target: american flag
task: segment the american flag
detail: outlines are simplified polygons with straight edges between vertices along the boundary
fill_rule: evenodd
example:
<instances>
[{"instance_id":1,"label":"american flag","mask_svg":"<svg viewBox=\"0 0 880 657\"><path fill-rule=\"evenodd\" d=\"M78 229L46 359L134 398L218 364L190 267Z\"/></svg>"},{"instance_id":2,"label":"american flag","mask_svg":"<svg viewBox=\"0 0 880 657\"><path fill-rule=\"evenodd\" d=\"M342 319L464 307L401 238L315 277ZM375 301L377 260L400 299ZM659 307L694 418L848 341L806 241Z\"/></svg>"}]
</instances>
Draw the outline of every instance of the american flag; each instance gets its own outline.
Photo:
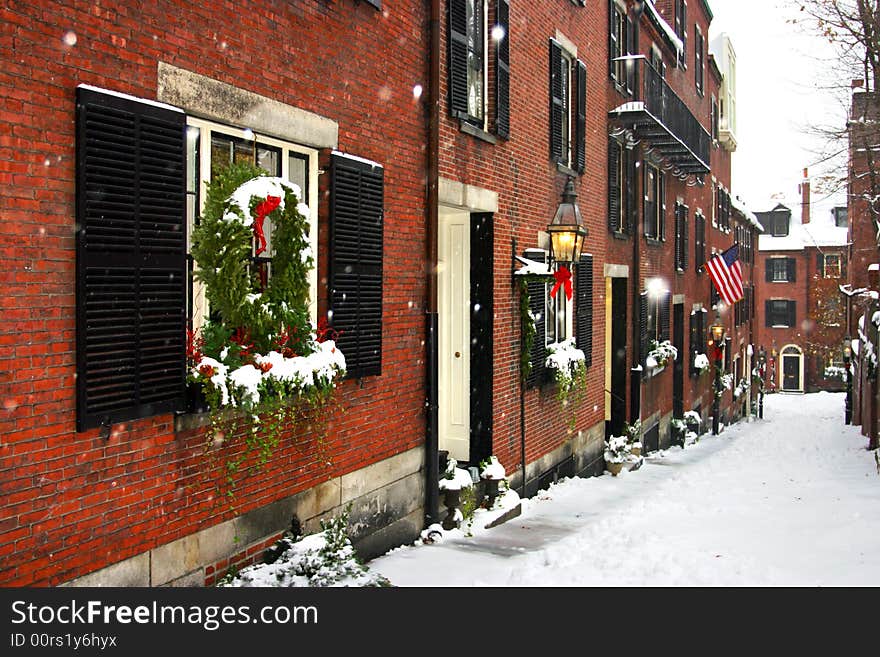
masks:
<instances>
[{"instance_id":1,"label":"american flag","mask_svg":"<svg viewBox=\"0 0 880 657\"><path fill-rule=\"evenodd\" d=\"M734 244L732 247L710 259L706 266L712 281L721 297L729 306L743 298L743 288L741 268L738 258L738 245Z\"/></svg>"}]
</instances>

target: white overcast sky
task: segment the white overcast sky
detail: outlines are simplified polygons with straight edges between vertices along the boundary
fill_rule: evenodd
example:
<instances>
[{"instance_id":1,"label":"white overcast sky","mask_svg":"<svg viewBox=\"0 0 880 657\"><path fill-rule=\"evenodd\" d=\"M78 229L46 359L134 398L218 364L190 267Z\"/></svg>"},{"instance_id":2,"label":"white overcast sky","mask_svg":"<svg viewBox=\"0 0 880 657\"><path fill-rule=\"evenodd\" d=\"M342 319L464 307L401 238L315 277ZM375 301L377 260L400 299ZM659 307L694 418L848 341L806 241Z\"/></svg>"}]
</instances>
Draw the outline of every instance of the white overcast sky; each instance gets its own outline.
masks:
<instances>
[{"instance_id":1,"label":"white overcast sky","mask_svg":"<svg viewBox=\"0 0 880 657\"><path fill-rule=\"evenodd\" d=\"M805 126L818 123L843 125L846 119L846 108L824 88L831 77L828 61L834 57L830 46L822 39L786 21L799 16L794 0L708 0L714 16L710 31L710 41L723 31L730 35L737 57L737 90L738 123L736 134L738 145L732 161L732 191L754 211L770 210L777 201L773 196L781 194L790 201L798 200L797 189L804 167L809 167L811 176L823 173L823 166L813 164L820 158L815 151L821 148L821 140L806 133ZM813 192L813 219L817 218L821 196ZM845 204L845 197L838 196L823 205ZM844 84L848 85L850 74L843 72Z\"/></svg>"}]
</instances>

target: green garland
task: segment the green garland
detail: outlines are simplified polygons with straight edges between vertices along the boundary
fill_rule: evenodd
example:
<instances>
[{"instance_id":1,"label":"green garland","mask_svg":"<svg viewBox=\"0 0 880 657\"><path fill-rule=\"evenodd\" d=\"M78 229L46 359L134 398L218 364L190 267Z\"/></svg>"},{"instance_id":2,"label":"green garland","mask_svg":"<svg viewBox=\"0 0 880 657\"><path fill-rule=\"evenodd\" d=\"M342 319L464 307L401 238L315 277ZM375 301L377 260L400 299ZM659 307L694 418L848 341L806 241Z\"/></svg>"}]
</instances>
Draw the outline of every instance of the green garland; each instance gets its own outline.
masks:
<instances>
[{"instance_id":1,"label":"green garland","mask_svg":"<svg viewBox=\"0 0 880 657\"><path fill-rule=\"evenodd\" d=\"M336 350L332 330L312 327L309 314L309 274L314 264L309 241L309 223L294 185L268 175L254 165L238 163L218 172L208 186L203 215L192 236L192 254L196 264L195 278L203 283L211 312L198 335L189 335L189 379L201 386L212 412L209 450L241 435L247 448L226 462L227 497L232 497L236 478L244 463L255 453L255 468L264 465L279 442L281 434L312 410L323 407L331 400L335 377L344 374L344 357ZM253 267L251 257L254 229L251 218L261 213L272 226L271 276L262 290L258 271ZM316 463L324 466L329 461L323 436L317 436ZM277 203L267 214L258 210L271 195ZM233 405L251 416L249 426L241 427L241 412L230 410ZM251 387L242 384L237 374L249 379Z\"/></svg>"}]
</instances>

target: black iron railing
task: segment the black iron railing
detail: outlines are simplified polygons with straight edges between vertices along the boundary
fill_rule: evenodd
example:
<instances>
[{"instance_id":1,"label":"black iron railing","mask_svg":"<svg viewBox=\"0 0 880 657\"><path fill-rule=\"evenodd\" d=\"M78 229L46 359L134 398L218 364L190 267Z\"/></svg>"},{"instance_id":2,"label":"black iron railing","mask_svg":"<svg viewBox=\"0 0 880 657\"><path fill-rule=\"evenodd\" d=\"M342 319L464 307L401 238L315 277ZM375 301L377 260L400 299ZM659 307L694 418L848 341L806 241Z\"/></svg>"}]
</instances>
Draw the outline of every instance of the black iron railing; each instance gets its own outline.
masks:
<instances>
[{"instance_id":1,"label":"black iron railing","mask_svg":"<svg viewBox=\"0 0 880 657\"><path fill-rule=\"evenodd\" d=\"M633 100L643 102L645 110L657 120L686 150L684 154L687 159L693 159L692 167L709 169L710 135L703 127L685 103L672 89L655 68L643 58L635 58L631 60L637 71ZM674 150L676 146L670 144L669 149Z\"/></svg>"}]
</instances>

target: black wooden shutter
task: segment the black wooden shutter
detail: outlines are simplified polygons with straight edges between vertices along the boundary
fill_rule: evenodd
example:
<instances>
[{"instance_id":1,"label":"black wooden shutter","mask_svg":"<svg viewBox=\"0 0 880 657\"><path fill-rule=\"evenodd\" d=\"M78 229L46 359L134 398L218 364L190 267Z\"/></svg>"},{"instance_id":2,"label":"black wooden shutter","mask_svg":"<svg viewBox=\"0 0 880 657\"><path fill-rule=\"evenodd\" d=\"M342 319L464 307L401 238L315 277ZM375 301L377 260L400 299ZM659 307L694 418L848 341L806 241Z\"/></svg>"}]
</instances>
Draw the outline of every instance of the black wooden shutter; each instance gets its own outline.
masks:
<instances>
[{"instance_id":1,"label":"black wooden shutter","mask_svg":"<svg viewBox=\"0 0 880 657\"><path fill-rule=\"evenodd\" d=\"M847 257L845 253L839 253L840 271L840 278L847 279Z\"/></svg>"},{"instance_id":2,"label":"black wooden shutter","mask_svg":"<svg viewBox=\"0 0 880 657\"><path fill-rule=\"evenodd\" d=\"M580 173L584 173L586 161L586 109L587 87L587 76L586 65L581 60L576 61L577 79L577 89L574 155L574 168Z\"/></svg>"},{"instance_id":3,"label":"black wooden shutter","mask_svg":"<svg viewBox=\"0 0 880 657\"><path fill-rule=\"evenodd\" d=\"M553 161L559 163L564 161L563 154L563 123L565 119L565 105L563 97L564 87L562 76L562 51L560 45L551 38L549 43L550 61L549 75L550 91L550 156Z\"/></svg>"},{"instance_id":4,"label":"black wooden shutter","mask_svg":"<svg viewBox=\"0 0 880 657\"><path fill-rule=\"evenodd\" d=\"M659 318L659 337L660 341L670 340L670 314L671 292L667 290L660 297L658 314Z\"/></svg>"},{"instance_id":5,"label":"black wooden shutter","mask_svg":"<svg viewBox=\"0 0 880 657\"><path fill-rule=\"evenodd\" d=\"M788 317L787 326L792 327L796 326L796 301L792 300L788 302Z\"/></svg>"},{"instance_id":6,"label":"black wooden shutter","mask_svg":"<svg viewBox=\"0 0 880 657\"><path fill-rule=\"evenodd\" d=\"M545 318L546 306L546 283L542 280L534 280L527 283L529 298L529 310L535 318L534 322L536 331L529 355L531 366L529 375L526 379L527 388L543 383L545 376L546 344ZM546 263L547 255L545 251L534 249L527 249L524 253L525 258L538 262Z\"/></svg>"},{"instance_id":7,"label":"black wooden shutter","mask_svg":"<svg viewBox=\"0 0 880 657\"><path fill-rule=\"evenodd\" d=\"M689 319L689 345L690 351L689 372L690 376L695 376L697 372L695 364L695 359L697 354L700 353L698 337L698 329L697 316L702 314L697 312L692 312Z\"/></svg>"},{"instance_id":8,"label":"black wooden shutter","mask_svg":"<svg viewBox=\"0 0 880 657\"><path fill-rule=\"evenodd\" d=\"M510 110L509 106L510 84L510 28L509 13L510 9L509 0L497 0L496 9L496 23L503 31L503 36L496 46L496 132L498 136L507 139L510 135Z\"/></svg>"},{"instance_id":9,"label":"black wooden shutter","mask_svg":"<svg viewBox=\"0 0 880 657\"><path fill-rule=\"evenodd\" d=\"M773 304L771 300L765 300L765 327L772 327L774 324L772 314Z\"/></svg>"},{"instance_id":10,"label":"black wooden shutter","mask_svg":"<svg viewBox=\"0 0 880 657\"><path fill-rule=\"evenodd\" d=\"M698 213L695 217L695 263L696 271L699 272L705 263L705 217Z\"/></svg>"},{"instance_id":11,"label":"black wooden shutter","mask_svg":"<svg viewBox=\"0 0 880 657\"><path fill-rule=\"evenodd\" d=\"M683 216L682 242L683 242L681 251L683 259L682 268L683 271L687 269L689 261L689 219L687 209L686 207Z\"/></svg>"},{"instance_id":12,"label":"black wooden shutter","mask_svg":"<svg viewBox=\"0 0 880 657\"><path fill-rule=\"evenodd\" d=\"M816 264L817 272L820 278L824 277L824 255L821 253L816 253Z\"/></svg>"},{"instance_id":13,"label":"black wooden shutter","mask_svg":"<svg viewBox=\"0 0 880 657\"><path fill-rule=\"evenodd\" d=\"M467 87L468 59L467 32L467 19L466 0L449 0L448 7L449 41L449 102L451 114L456 117L466 119L468 115Z\"/></svg>"},{"instance_id":14,"label":"black wooden shutter","mask_svg":"<svg viewBox=\"0 0 880 657\"><path fill-rule=\"evenodd\" d=\"M626 159L624 164L625 178L624 185L626 189L626 200L625 231L629 234L633 234L637 225L637 220L636 220L638 208L637 203L637 171L635 154L630 150L623 148L623 154Z\"/></svg>"},{"instance_id":15,"label":"black wooden shutter","mask_svg":"<svg viewBox=\"0 0 880 657\"><path fill-rule=\"evenodd\" d=\"M648 296L647 292L642 292L639 298L639 333L640 337L639 352L639 363L643 368L642 376L646 375L645 364L645 360L649 350L648 347L647 321L648 315Z\"/></svg>"},{"instance_id":16,"label":"black wooden shutter","mask_svg":"<svg viewBox=\"0 0 880 657\"><path fill-rule=\"evenodd\" d=\"M334 154L331 158L330 227L330 307L332 311L332 327L339 332L337 344L346 358L347 377L361 377L381 374L382 338L382 307L384 168L368 162Z\"/></svg>"},{"instance_id":17,"label":"black wooden shutter","mask_svg":"<svg viewBox=\"0 0 880 657\"><path fill-rule=\"evenodd\" d=\"M787 258L788 276L787 278L788 282L796 282L796 262L795 258Z\"/></svg>"},{"instance_id":18,"label":"black wooden shutter","mask_svg":"<svg viewBox=\"0 0 880 657\"><path fill-rule=\"evenodd\" d=\"M765 262L765 282L773 282L773 265L774 259L768 258Z\"/></svg>"},{"instance_id":19,"label":"black wooden shutter","mask_svg":"<svg viewBox=\"0 0 880 657\"><path fill-rule=\"evenodd\" d=\"M577 265L577 270L576 327L576 346L584 352L586 365L590 366L592 362L593 287L593 256L588 254L582 254Z\"/></svg>"},{"instance_id":20,"label":"black wooden shutter","mask_svg":"<svg viewBox=\"0 0 880 657\"><path fill-rule=\"evenodd\" d=\"M185 399L186 259L185 180L185 116L182 111L79 86L76 95L77 121L77 430L184 409Z\"/></svg>"},{"instance_id":21,"label":"black wooden shutter","mask_svg":"<svg viewBox=\"0 0 880 657\"><path fill-rule=\"evenodd\" d=\"M655 210L656 196L653 203L649 199L649 188L650 184L649 175L649 171L650 167L643 163L641 168L643 172L642 180L643 184L642 195L642 208L644 228L644 233L646 237L655 238L657 237L655 218Z\"/></svg>"},{"instance_id":22,"label":"black wooden shutter","mask_svg":"<svg viewBox=\"0 0 880 657\"><path fill-rule=\"evenodd\" d=\"M659 220L659 231L658 238L664 241L666 240L666 200L665 175L661 171L657 170L657 177L658 193L657 197Z\"/></svg>"},{"instance_id":23,"label":"black wooden shutter","mask_svg":"<svg viewBox=\"0 0 880 657\"><path fill-rule=\"evenodd\" d=\"M683 259L681 251L682 245L682 240L681 238L683 229L682 224L681 206L677 203L675 208L674 225L675 234L674 239L674 256L676 269L683 270Z\"/></svg>"},{"instance_id":24,"label":"black wooden shutter","mask_svg":"<svg viewBox=\"0 0 880 657\"><path fill-rule=\"evenodd\" d=\"M615 139L610 138L608 142L608 197L609 229L613 232L617 232L621 230L620 220L622 199L621 199L619 174L620 168L620 158L622 157L621 146Z\"/></svg>"}]
</instances>

